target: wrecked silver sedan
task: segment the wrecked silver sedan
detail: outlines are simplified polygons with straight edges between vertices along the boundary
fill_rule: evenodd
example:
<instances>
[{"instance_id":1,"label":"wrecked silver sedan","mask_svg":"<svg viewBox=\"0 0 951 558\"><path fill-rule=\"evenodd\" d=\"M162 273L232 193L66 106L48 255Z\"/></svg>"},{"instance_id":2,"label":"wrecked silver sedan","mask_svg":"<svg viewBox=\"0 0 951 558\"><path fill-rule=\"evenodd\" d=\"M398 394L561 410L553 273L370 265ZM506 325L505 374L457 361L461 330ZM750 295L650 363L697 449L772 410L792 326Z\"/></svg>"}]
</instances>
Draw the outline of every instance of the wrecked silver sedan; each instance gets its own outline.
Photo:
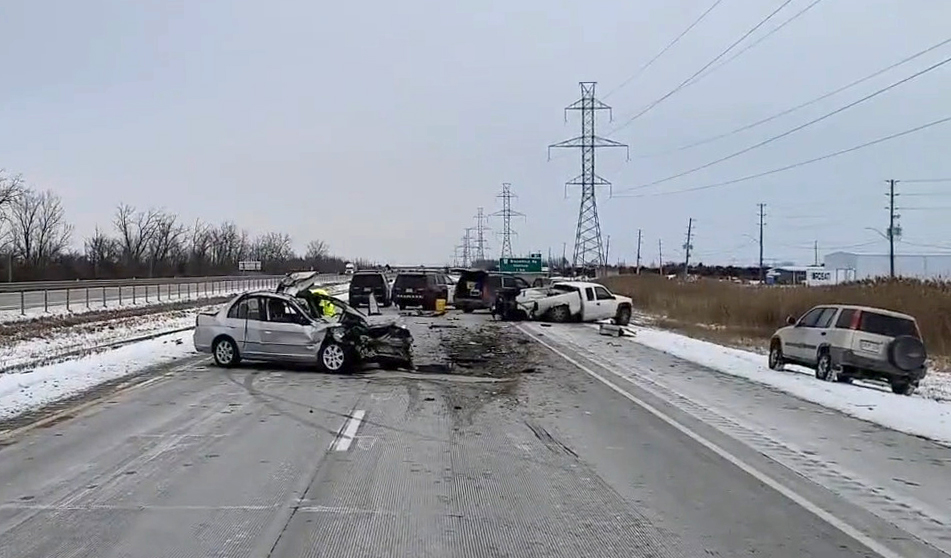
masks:
<instances>
[{"instance_id":1,"label":"wrecked silver sedan","mask_svg":"<svg viewBox=\"0 0 951 558\"><path fill-rule=\"evenodd\" d=\"M196 350L212 354L216 364L223 367L234 367L244 360L282 361L317 365L328 371L335 372L351 370L360 364L373 362L388 368L412 368L412 336L408 329L394 322L371 324L363 314L342 301L333 297L312 292L309 285L285 285L277 289L283 292L259 291L240 294L216 312L198 314L193 338ZM327 316L325 304L332 304L337 310L333 316Z\"/></svg>"}]
</instances>

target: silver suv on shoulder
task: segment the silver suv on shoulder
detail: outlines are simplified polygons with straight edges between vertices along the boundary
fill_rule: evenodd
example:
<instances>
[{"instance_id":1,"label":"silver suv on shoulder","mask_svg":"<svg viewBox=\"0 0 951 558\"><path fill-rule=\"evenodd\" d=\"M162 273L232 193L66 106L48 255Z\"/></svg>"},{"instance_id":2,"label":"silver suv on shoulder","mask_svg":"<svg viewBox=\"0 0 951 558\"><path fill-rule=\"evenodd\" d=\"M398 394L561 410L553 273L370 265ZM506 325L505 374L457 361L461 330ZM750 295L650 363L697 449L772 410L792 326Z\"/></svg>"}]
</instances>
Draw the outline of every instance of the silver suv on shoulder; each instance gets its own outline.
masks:
<instances>
[{"instance_id":1,"label":"silver suv on shoulder","mask_svg":"<svg viewBox=\"0 0 951 558\"><path fill-rule=\"evenodd\" d=\"M782 370L785 363L799 364L815 369L817 378L827 381L849 382L854 378L882 380L889 382L894 393L911 395L925 374L926 351L916 320L911 316L879 308L844 305L823 305L812 308L797 320L792 317L787 318L787 326L776 331L771 339L768 364L771 369Z\"/></svg>"}]
</instances>

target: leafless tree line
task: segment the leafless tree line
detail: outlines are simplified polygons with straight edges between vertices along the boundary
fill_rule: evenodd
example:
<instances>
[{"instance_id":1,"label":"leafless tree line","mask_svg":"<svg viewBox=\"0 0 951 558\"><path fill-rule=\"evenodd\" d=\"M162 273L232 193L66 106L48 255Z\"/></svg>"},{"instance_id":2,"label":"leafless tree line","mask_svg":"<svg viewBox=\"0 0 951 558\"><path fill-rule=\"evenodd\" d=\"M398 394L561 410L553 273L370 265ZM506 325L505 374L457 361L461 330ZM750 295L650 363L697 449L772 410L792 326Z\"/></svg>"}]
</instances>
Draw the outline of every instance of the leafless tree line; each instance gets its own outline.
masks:
<instances>
[{"instance_id":1,"label":"leafless tree line","mask_svg":"<svg viewBox=\"0 0 951 558\"><path fill-rule=\"evenodd\" d=\"M38 191L27 186L21 176L11 176L0 170L0 267L3 271L0 280L69 279L237 274L239 260L261 260L263 273L282 273L293 270L308 269L329 272L342 272L347 260L331 255L325 241L312 240L303 255L294 253L291 237L287 233L269 232L254 237L231 220L216 224L201 221L182 223L176 214L162 209L139 209L126 204L118 205L109 229L97 228L91 236L82 239L82 251L71 249L74 228L66 219L60 198L51 191Z\"/></svg>"}]
</instances>

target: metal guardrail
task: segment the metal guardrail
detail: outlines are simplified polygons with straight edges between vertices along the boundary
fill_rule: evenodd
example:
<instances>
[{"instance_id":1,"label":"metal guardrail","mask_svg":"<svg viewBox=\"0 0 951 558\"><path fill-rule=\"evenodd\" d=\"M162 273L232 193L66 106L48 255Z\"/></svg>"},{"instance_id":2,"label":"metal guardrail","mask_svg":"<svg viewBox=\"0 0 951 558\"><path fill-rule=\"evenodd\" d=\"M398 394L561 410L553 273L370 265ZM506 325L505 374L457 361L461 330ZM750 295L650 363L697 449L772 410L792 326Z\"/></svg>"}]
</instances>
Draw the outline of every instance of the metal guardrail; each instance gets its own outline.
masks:
<instances>
[{"instance_id":1,"label":"metal guardrail","mask_svg":"<svg viewBox=\"0 0 951 558\"><path fill-rule=\"evenodd\" d=\"M274 287L284 275L267 275L247 276L222 276L78 281L48 281L9 283L0 288L0 312L19 310L19 315L25 315L28 309L42 309L43 313L48 313L51 307L65 307L67 313L78 307L107 309L129 303L136 305L142 302L146 304L187 301L218 296L227 296L236 292ZM350 279L347 275L327 274L321 277L321 283L326 285L340 283Z\"/></svg>"},{"instance_id":2,"label":"metal guardrail","mask_svg":"<svg viewBox=\"0 0 951 558\"><path fill-rule=\"evenodd\" d=\"M147 285L151 286L172 284L205 283L220 281L232 281L262 279L269 280L278 280L284 275L235 275L233 276L174 277L148 278L104 279L82 280L42 281L33 281L0 283L0 293L19 292L33 292L45 290L58 290L103 287L115 288Z\"/></svg>"}]
</instances>

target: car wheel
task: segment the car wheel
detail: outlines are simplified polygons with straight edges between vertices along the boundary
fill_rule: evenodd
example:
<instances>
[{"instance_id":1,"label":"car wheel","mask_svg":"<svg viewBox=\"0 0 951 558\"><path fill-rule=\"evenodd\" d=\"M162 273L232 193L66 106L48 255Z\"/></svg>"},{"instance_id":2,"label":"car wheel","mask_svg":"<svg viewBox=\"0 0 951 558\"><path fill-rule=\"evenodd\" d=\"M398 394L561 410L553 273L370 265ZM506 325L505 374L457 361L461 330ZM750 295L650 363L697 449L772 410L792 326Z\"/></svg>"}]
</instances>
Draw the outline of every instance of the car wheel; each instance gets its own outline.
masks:
<instances>
[{"instance_id":1,"label":"car wheel","mask_svg":"<svg viewBox=\"0 0 951 558\"><path fill-rule=\"evenodd\" d=\"M555 307L551 311L551 317L554 322L562 323L567 322L570 316L570 312L568 307L564 305Z\"/></svg>"},{"instance_id":2,"label":"car wheel","mask_svg":"<svg viewBox=\"0 0 951 558\"><path fill-rule=\"evenodd\" d=\"M344 371L348 368L350 359L346 348L341 344L331 341L323 345L320 350L318 356L320 364L324 370L335 373Z\"/></svg>"},{"instance_id":3,"label":"car wheel","mask_svg":"<svg viewBox=\"0 0 951 558\"><path fill-rule=\"evenodd\" d=\"M622 306L624 307L619 308L615 317L615 324L621 326L625 326L629 325L631 318L632 313L631 308L627 306Z\"/></svg>"},{"instance_id":4,"label":"car wheel","mask_svg":"<svg viewBox=\"0 0 951 558\"><path fill-rule=\"evenodd\" d=\"M816 367L816 377L821 380L825 381L834 382L838 380L838 375L832 363L831 354L827 351L822 351L819 355Z\"/></svg>"},{"instance_id":5,"label":"car wheel","mask_svg":"<svg viewBox=\"0 0 951 558\"><path fill-rule=\"evenodd\" d=\"M215 364L218 366L228 368L236 366L240 361L240 355L236 344L231 338L223 337L218 339L214 342L212 350Z\"/></svg>"},{"instance_id":6,"label":"car wheel","mask_svg":"<svg viewBox=\"0 0 951 558\"><path fill-rule=\"evenodd\" d=\"M768 367L773 370L780 371L784 370L785 363L783 358L781 342L776 340L771 343L768 359Z\"/></svg>"},{"instance_id":7,"label":"car wheel","mask_svg":"<svg viewBox=\"0 0 951 558\"><path fill-rule=\"evenodd\" d=\"M464 313L468 314L473 312L474 310L473 308L469 307L465 307L462 309Z\"/></svg>"}]
</instances>

